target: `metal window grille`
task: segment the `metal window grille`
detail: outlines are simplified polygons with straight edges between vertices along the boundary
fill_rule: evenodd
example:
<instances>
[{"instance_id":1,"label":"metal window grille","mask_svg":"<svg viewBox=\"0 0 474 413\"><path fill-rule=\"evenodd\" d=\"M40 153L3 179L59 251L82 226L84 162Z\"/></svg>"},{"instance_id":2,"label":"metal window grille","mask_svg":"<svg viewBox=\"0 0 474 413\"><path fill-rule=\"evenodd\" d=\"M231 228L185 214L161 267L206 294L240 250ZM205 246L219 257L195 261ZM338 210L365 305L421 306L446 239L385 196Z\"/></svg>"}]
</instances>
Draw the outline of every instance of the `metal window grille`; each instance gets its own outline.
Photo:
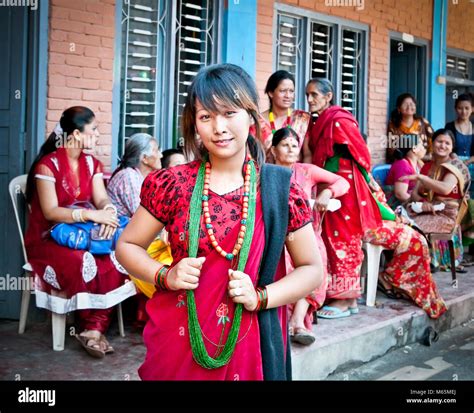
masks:
<instances>
[{"instance_id":1,"label":"metal window grille","mask_svg":"<svg viewBox=\"0 0 474 413\"><path fill-rule=\"evenodd\" d=\"M474 79L471 75L471 62L469 58L452 55L447 55L447 60L446 64L447 70L447 75L453 77L460 78L468 80L474 80Z\"/></svg>"},{"instance_id":2,"label":"metal window grille","mask_svg":"<svg viewBox=\"0 0 474 413\"><path fill-rule=\"evenodd\" d=\"M300 48L301 42L301 19L289 15L279 14L278 19L277 48L277 70L285 70L295 75L298 73L300 56L301 56L301 52Z\"/></svg>"},{"instance_id":3,"label":"metal window grille","mask_svg":"<svg viewBox=\"0 0 474 413\"><path fill-rule=\"evenodd\" d=\"M310 74L311 78L318 77L326 78L332 81L333 59L333 36L332 27L327 25L321 24L317 22L311 22L311 43L310 45L311 49Z\"/></svg>"},{"instance_id":4,"label":"metal window grille","mask_svg":"<svg viewBox=\"0 0 474 413\"><path fill-rule=\"evenodd\" d=\"M160 1L152 0L129 0L123 2L122 13L122 68L121 91L122 95L121 104L121 122L119 140L119 153L122 153L127 139L135 133L143 132L155 135L156 116L158 103L158 90L157 73L162 73L159 64L160 57L159 32L162 19L162 5Z\"/></svg>"},{"instance_id":5,"label":"metal window grille","mask_svg":"<svg viewBox=\"0 0 474 413\"><path fill-rule=\"evenodd\" d=\"M342 29L342 34L340 56L340 65L341 83L340 96L341 106L345 109L349 111L357 118L359 117L360 91L363 79L361 74L362 62L362 36L361 32L347 29Z\"/></svg>"},{"instance_id":6,"label":"metal window grille","mask_svg":"<svg viewBox=\"0 0 474 413\"><path fill-rule=\"evenodd\" d=\"M174 125L175 137L180 136L180 124L182 111L185 104L187 93L187 89L200 68L210 64L215 60L215 39L217 31L216 28L216 8L214 4L214 0L186 0L182 1L178 1L175 26L176 34L176 55L175 78L174 119Z\"/></svg>"}]
</instances>

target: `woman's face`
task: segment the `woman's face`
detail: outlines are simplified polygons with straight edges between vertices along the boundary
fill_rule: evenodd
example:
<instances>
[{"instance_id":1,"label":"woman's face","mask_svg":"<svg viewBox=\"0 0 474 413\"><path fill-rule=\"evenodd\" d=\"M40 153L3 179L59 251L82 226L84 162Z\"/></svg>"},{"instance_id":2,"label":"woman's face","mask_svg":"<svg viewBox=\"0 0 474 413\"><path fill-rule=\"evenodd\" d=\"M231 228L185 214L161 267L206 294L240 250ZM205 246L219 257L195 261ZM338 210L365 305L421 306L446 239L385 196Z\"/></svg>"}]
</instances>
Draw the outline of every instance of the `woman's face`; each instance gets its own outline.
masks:
<instances>
[{"instance_id":1,"label":"woman's face","mask_svg":"<svg viewBox=\"0 0 474 413\"><path fill-rule=\"evenodd\" d=\"M144 155L142 161L145 165L149 167L150 169L155 170L161 169L161 161L162 155L157 142L153 139L151 142L152 150L151 155Z\"/></svg>"},{"instance_id":2,"label":"woman's face","mask_svg":"<svg viewBox=\"0 0 474 413\"><path fill-rule=\"evenodd\" d=\"M306 89L306 96L309 107L309 112L313 113L317 112L319 114L323 112L326 108L330 106L330 102L333 96L331 92L326 95L322 94L318 89L316 83L309 83Z\"/></svg>"},{"instance_id":3,"label":"woman's face","mask_svg":"<svg viewBox=\"0 0 474 413\"><path fill-rule=\"evenodd\" d=\"M210 155L223 159L231 158L245 150L246 143L251 125L251 117L245 109L228 107L222 104L217 105L220 109L217 113L213 113L205 109L198 100L195 105L196 112L195 119L196 130L204 146Z\"/></svg>"},{"instance_id":4,"label":"woman's face","mask_svg":"<svg viewBox=\"0 0 474 413\"><path fill-rule=\"evenodd\" d=\"M412 150L415 155L419 160L423 159L426 154L427 150L425 146L421 140L420 140L418 144L414 147L413 146Z\"/></svg>"},{"instance_id":5,"label":"woman's face","mask_svg":"<svg viewBox=\"0 0 474 413\"><path fill-rule=\"evenodd\" d=\"M406 116L412 116L416 114L416 104L413 100L413 99L408 97L403 100L399 108L401 115Z\"/></svg>"},{"instance_id":6,"label":"woman's face","mask_svg":"<svg viewBox=\"0 0 474 413\"><path fill-rule=\"evenodd\" d=\"M272 106L281 109L286 109L290 108L293 104L295 96L295 89L293 81L289 79L283 79L278 85L276 89L272 92L268 92L269 97L272 101Z\"/></svg>"},{"instance_id":7,"label":"woman's face","mask_svg":"<svg viewBox=\"0 0 474 413\"><path fill-rule=\"evenodd\" d=\"M439 135L433 142L433 154L438 157L442 158L447 157L452 153L453 149L453 143L451 139L448 135Z\"/></svg>"},{"instance_id":8,"label":"woman's face","mask_svg":"<svg viewBox=\"0 0 474 413\"><path fill-rule=\"evenodd\" d=\"M75 141L74 144L78 144L81 149L89 150L94 149L98 142L99 136L99 132L97 126L96 120L94 118L91 123L85 125L83 130L81 133L77 128L73 133L73 137Z\"/></svg>"},{"instance_id":9,"label":"woman's face","mask_svg":"<svg viewBox=\"0 0 474 413\"><path fill-rule=\"evenodd\" d=\"M456 106L456 111L458 119L458 120L463 121L469 120L470 117L472 113L472 106L470 102L468 101L460 101Z\"/></svg>"},{"instance_id":10,"label":"woman's face","mask_svg":"<svg viewBox=\"0 0 474 413\"><path fill-rule=\"evenodd\" d=\"M300 150L299 148L298 141L293 137L289 137L284 139L276 146L271 149L273 155L275 159L277 165L288 166L292 165L298 161L299 154Z\"/></svg>"}]
</instances>

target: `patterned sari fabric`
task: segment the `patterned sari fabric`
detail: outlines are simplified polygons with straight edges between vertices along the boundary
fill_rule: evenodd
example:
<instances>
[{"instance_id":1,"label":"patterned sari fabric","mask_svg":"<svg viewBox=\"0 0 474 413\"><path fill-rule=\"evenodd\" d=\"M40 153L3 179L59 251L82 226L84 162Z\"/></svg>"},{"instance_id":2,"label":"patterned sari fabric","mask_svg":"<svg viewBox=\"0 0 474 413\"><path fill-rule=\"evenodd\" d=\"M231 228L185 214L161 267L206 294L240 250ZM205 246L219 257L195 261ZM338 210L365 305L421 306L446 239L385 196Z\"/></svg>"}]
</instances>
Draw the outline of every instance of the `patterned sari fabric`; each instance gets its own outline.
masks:
<instances>
[{"instance_id":1,"label":"patterned sari fabric","mask_svg":"<svg viewBox=\"0 0 474 413\"><path fill-rule=\"evenodd\" d=\"M363 175L361 169L370 170L370 157L367 146L359 132L357 122L349 112L337 106L332 106L324 111L312 126L309 132L309 147L312 153L312 163L335 173L349 182L350 186L348 192L339 198L342 205L339 210L332 212L327 212L322 224L322 236L326 247L328 259L328 280L327 299L351 299L360 297L360 268L363 260L362 239L365 228L377 228L381 223L381 215L375 200ZM345 146L349 152L351 159L340 157L336 163L332 162L338 155L334 148L336 144ZM328 169L331 163L333 169Z\"/></svg>"},{"instance_id":2,"label":"patterned sari fabric","mask_svg":"<svg viewBox=\"0 0 474 413\"><path fill-rule=\"evenodd\" d=\"M47 221L42 212L37 191L33 197L29 219L29 225L25 238L25 243L29 260L35 274L36 306L63 314L72 311L78 310L82 329L106 331L114 305L137 293L132 282L128 282L125 271L115 258L114 253L107 255L93 255L87 251L70 249L59 245L48 235L54 223ZM65 149L61 148L42 159L36 168L35 175L36 179L48 180L54 183L59 207L66 207L80 203L92 203L92 182L95 176L103 176L100 162L91 155L81 154L79 160L79 170L77 175L71 172Z\"/></svg>"},{"instance_id":3,"label":"patterned sari fabric","mask_svg":"<svg viewBox=\"0 0 474 413\"><path fill-rule=\"evenodd\" d=\"M445 209L434 214L430 213L415 214L410 210L409 212L411 217L425 234L434 233L449 233L456 229L454 238L455 256L456 265L459 265L462 260L463 256L462 238L460 225L456 230L458 214L464 215L467 208L467 201L463 199L467 184L470 180L469 171L462 161L457 158L448 161L436 167L435 162L429 162L422 168L421 173L434 179L442 181L444 177L448 172L454 174L458 180L458 184L448 196L442 196L431 191L428 192L426 201L434 205L445 204ZM447 241L436 241L432 243L432 264L437 267L446 268L450 267L450 257L448 243Z\"/></svg>"},{"instance_id":4,"label":"patterned sari fabric","mask_svg":"<svg viewBox=\"0 0 474 413\"><path fill-rule=\"evenodd\" d=\"M142 380L263 380L263 371L258 317L256 313L243 310L241 326L234 353L228 364L216 369L205 369L194 361L189 339L186 291L168 291L158 290L147 303L148 322L144 330L144 342L147 349L146 359L138 371ZM145 180L141 194L141 205L157 219L164 224L169 236L169 242L173 255L173 266L188 255L189 208L200 162L195 162L151 173ZM195 291L197 313L207 351L214 358L228 337L236 306L228 296L229 268L236 269L237 262L224 259L212 246L205 231L205 223L202 219L199 235L198 257L207 257L201 271L199 286ZM231 250L240 230L243 187L222 195L209 191L209 207L215 236L223 250ZM258 280L259 270L265 246L265 232L260 194L258 190L254 232L245 271L256 286ZM288 234L311 222L311 212L304 193L295 183L290 186ZM286 307L282 307L281 330L286 331Z\"/></svg>"},{"instance_id":5,"label":"patterned sari fabric","mask_svg":"<svg viewBox=\"0 0 474 413\"><path fill-rule=\"evenodd\" d=\"M297 133L299 139L299 147L302 148L308 129L311 117L309 113L301 110L294 110L291 115L289 124L286 118L281 128L289 126ZM270 163L274 163L274 159L270 149L272 145L272 140L273 136L270 122L265 119L261 114L259 120L261 131L261 141L265 149L267 162ZM251 126L250 133L251 135L255 136L255 128Z\"/></svg>"}]
</instances>

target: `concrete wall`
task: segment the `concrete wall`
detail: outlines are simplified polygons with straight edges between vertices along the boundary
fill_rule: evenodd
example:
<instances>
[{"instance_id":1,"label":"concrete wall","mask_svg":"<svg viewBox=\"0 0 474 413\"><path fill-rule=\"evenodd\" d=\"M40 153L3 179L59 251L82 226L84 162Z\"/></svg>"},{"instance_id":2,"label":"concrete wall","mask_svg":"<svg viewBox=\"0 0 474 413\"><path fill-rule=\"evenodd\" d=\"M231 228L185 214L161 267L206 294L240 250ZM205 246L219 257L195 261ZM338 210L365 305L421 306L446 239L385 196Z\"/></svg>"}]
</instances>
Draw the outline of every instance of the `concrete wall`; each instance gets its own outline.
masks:
<instances>
[{"instance_id":1,"label":"concrete wall","mask_svg":"<svg viewBox=\"0 0 474 413\"><path fill-rule=\"evenodd\" d=\"M58 121L63 110L70 106L79 105L87 106L95 112L99 126L100 138L98 146L95 151L97 156L104 164L107 170L110 166L110 157L112 141L112 95L115 23L115 0L50 0L49 66L48 71L47 114L47 124L46 137L51 132Z\"/></svg>"}]
</instances>

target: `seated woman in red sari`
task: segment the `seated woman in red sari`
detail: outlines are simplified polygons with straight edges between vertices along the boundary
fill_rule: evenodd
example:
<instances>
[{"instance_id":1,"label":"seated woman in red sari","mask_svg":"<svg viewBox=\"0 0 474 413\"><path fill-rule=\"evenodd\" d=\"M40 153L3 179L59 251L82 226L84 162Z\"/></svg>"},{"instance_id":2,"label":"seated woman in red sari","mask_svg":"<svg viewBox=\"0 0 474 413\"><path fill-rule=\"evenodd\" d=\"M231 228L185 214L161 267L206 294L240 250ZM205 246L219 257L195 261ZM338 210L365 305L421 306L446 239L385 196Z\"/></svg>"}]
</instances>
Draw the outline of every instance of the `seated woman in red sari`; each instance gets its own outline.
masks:
<instances>
[{"instance_id":1,"label":"seated woman in red sari","mask_svg":"<svg viewBox=\"0 0 474 413\"><path fill-rule=\"evenodd\" d=\"M144 330L144 341L147 348L146 358L139 370L140 378L148 380L281 380L289 378L286 305L304 297L320 285L322 277L322 265L311 223L312 213L304 193L297 184L291 182L291 170L264 163L264 154L258 143L258 96L255 83L243 69L230 63L202 68L188 89L182 125L186 151L194 153L196 161L150 174L144 182L141 197L141 205L120 238L117 249L117 258L131 274L146 281L155 282L160 288L148 302L147 311L150 319ZM170 268L150 259L146 252L147 246L165 226L168 232L174 260ZM283 250L287 236L286 244L296 269L286 275ZM257 123L257 140L248 133L252 122Z\"/></svg>"},{"instance_id":2,"label":"seated woman in red sari","mask_svg":"<svg viewBox=\"0 0 474 413\"><path fill-rule=\"evenodd\" d=\"M327 256L324 242L321 236L321 218L320 213L324 214L331 199L340 197L349 191L349 184L344 178L311 164L296 163L300 155L299 138L295 131L291 127L286 127L274 132L271 150L277 165L285 166L292 169L294 179L302 188L309 199L314 198L313 194L318 194L315 200L313 211L313 227L323 265L323 278L322 285L305 298L299 300L293 305L289 306L290 314L289 328L292 341L305 345L312 344L315 340L312 331L313 313L322 306L326 298L327 278ZM287 271L291 272L293 268L291 259L287 256Z\"/></svg>"},{"instance_id":3,"label":"seated woman in red sari","mask_svg":"<svg viewBox=\"0 0 474 413\"><path fill-rule=\"evenodd\" d=\"M433 136L433 160L425 164L419 174L408 175L400 178L402 180L417 181L411 197L414 202L410 204L409 212L414 221L425 234L434 233L450 233L456 227L458 214L461 207L467 210L467 203L464 197L467 186L470 181L469 170L462 160L456 157L451 157L455 143L454 135L448 129L438 129ZM436 267L450 267L450 256L447 241L435 241L432 245L432 264ZM455 259L456 267L462 262L463 252L461 229L459 225L454 239ZM458 271L467 271L462 268L457 268Z\"/></svg>"},{"instance_id":4,"label":"seated woman in red sari","mask_svg":"<svg viewBox=\"0 0 474 413\"><path fill-rule=\"evenodd\" d=\"M77 106L64 110L57 128L43 145L28 174L27 189L27 200L31 206L28 229L24 240L29 260L35 273L36 301L37 306L62 314L77 310L81 333L76 336L89 354L99 358L113 351L104 336L109 326L114 306L137 292L132 282L125 283L128 278L125 271L116 260L114 254L94 256L87 251L70 249L59 245L48 234L54 224L92 221L101 224L100 234L107 239L113 235L118 225L116 209L110 202L104 186L101 163L94 156L85 154L82 149L93 149L99 136L94 114L89 108Z\"/></svg>"},{"instance_id":5,"label":"seated woman in red sari","mask_svg":"<svg viewBox=\"0 0 474 413\"><path fill-rule=\"evenodd\" d=\"M437 319L447 310L446 305L439 293L430 269L430 258L429 247L425 237L419 232L404 223L404 218L397 216L389 207L384 193L370 174L370 186L380 206L383 219L382 224L376 228L370 228L365 231L363 238L364 242L380 246L393 252L392 258L387 263L383 272L379 274L378 290L385 294L389 298L395 299L408 298L425 311L430 318Z\"/></svg>"},{"instance_id":6,"label":"seated woman in red sari","mask_svg":"<svg viewBox=\"0 0 474 413\"><path fill-rule=\"evenodd\" d=\"M301 148L305 139L310 120L310 114L302 110L292 110L295 96L295 80L292 74L284 70L280 70L273 73L269 78L265 88L265 92L269 99L269 109L261 113L259 117L259 121L261 130L261 140L264 146L266 152L267 162L274 163L274 159L271 151L272 143L272 137L276 130L289 126L296 132L299 138L299 147ZM253 126L250 133L256 133Z\"/></svg>"},{"instance_id":7,"label":"seated woman in red sari","mask_svg":"<svg viewBox=\"0 0 474 413\"><path fill-rule=\"evenodd\" d=\"M332 105L333 91L332 84L326 79L312 79L307 83L306 94L311 113L317 112L319 116L315 123L311 125L304 147L304 161L321 167L346 179L350 184L350 190L340 198L342 207L335 212L327 212L322 224L322 235L328 255L328 273L329 277L327 293L328 305L317 312L318 316L324 318L339 318L358 312L357 299L361 295L360 286L360 268L363 260L362 237L365 229L378 227L381 223L381 217L378 206L368 186L368 172L371 162L368 148L359 131L357 122L352 114L338 106Z\"/></svg>"}]
</instances>

